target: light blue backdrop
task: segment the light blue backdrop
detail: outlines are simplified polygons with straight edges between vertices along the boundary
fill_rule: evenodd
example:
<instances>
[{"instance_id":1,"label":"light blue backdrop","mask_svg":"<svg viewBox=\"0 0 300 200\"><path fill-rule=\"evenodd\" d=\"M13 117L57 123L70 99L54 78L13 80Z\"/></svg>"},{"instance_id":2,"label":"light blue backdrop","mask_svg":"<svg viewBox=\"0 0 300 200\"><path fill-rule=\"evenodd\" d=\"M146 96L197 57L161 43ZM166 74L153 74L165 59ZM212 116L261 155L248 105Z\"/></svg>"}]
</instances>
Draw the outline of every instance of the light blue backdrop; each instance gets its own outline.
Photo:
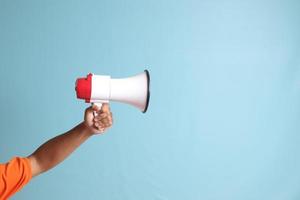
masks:
<instances>
[{"instance_id":1,"label":"light blue backdrop","mask_svg":"<svg viewBox=\"0 0 300 200\"><path fill-rule=\"evenodd\" d=\"M295 200L300 199L300 4L298 0L278 1L240 0L172 1L95 1L90 0L82 1L61 0L43 1L34 0L22 1L0 0L0 68L1 114L0 161L5 162L15 155L26 156L49 138L68 130L81 121L86 104L75 97L74 84L76 78L91 72L98 74L109 74L115 77L124 77L138 73L147 68L151 74L151 100L148 112L144 114L129 106L115 103L111 105L114 116L114 127L105 135L92 138L62 164L50 171L36 178L12 199L75 200L87 199L120 200L253 200L270 199Z\"/></svg>"}]
</instances>

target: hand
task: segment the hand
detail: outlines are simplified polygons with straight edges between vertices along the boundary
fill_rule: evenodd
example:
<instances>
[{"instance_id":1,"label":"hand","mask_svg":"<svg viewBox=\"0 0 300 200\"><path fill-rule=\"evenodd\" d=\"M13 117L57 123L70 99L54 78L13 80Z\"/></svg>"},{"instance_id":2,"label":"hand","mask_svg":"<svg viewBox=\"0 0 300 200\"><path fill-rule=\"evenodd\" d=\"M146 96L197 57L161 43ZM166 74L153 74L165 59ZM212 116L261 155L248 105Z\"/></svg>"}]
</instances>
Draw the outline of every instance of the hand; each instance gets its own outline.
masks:
<instances>
[{"instance_id":1,"label":"hand","mask_svg":"<svg viewBox=\"0 0 300 200\"><path fill-rule=\"evenodd\" d=\"M95 105L94 105L90 107L85 110L84 123L86 127L90 130L92 134L99 134L104 132L109 128L112 126L112 114L110 111L109 105L105 103L104 105L103 103L101 110ZM94 117L94 110L97 114L98 115Z\"/></svg>"}]
</instances>

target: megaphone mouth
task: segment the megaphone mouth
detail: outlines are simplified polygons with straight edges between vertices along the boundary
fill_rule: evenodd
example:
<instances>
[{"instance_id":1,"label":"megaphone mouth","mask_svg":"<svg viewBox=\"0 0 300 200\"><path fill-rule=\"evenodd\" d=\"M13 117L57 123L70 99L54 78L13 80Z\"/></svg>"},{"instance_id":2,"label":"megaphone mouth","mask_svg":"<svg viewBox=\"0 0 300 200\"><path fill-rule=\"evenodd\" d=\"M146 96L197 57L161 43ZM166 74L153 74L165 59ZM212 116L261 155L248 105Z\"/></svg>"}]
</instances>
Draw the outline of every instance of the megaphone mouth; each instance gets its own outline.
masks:
<instances>
[{"instance_id":1,"label":"megaphone mouth","mask_svg":"<svg viewBox=\"0 0 300 200\"><path fill-rule=\"evenodd\" d=\"M148 70L144 70L145 74L146 72L147 80L147 95L146 104L144 110L141 112L145 113L147 111L149 103L150 97L150 74Z\"/></svg>"}]
</instances>

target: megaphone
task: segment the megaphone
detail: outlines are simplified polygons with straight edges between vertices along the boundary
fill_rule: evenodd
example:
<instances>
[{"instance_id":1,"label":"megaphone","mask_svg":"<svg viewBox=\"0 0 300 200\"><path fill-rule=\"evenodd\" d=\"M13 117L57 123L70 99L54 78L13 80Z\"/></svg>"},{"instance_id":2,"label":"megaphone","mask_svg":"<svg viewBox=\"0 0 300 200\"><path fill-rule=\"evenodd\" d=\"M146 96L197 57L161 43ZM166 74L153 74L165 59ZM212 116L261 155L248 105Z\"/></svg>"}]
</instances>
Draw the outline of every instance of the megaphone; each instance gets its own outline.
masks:
<instances>
[{"instance_id":1,"label":"megaphone","mask_svg":"<svg viewBox=\"0 0 300 200\"><path fill-rule=\"evenodd\" d=\"M150 75L147 69L143 71L145 72L130 77L124 78L114 79L107 75L97 75L90 73L86 77L77 79L75 85L76 94L78 99L84 99L86 103L91 103L96 105L101 108L103 103L109 103L109 101L116 101L126 103L131 105L139 109L144 113L146 112L148 107L150 96Z\"/></svg>"}]
</instances>

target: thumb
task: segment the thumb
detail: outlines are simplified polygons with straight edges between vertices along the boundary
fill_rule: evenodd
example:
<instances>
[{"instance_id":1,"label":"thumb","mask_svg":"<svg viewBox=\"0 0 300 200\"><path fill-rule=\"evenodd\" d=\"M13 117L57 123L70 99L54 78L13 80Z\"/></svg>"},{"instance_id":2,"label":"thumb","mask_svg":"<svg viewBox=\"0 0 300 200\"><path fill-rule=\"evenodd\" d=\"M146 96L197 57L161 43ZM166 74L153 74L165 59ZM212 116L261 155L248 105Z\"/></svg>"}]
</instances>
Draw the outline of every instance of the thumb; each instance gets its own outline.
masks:
<instances>
[{"instance_id":1,"label":"thumb","mask_svg":"<svg viewBox=\"0 0 300 200\"><path fill-rule=\"evenodd\" d=\"M103 103L102 108L101 107L102 112L110 112L109 104L107 103Z\"/></svg>"}]
</instances>

